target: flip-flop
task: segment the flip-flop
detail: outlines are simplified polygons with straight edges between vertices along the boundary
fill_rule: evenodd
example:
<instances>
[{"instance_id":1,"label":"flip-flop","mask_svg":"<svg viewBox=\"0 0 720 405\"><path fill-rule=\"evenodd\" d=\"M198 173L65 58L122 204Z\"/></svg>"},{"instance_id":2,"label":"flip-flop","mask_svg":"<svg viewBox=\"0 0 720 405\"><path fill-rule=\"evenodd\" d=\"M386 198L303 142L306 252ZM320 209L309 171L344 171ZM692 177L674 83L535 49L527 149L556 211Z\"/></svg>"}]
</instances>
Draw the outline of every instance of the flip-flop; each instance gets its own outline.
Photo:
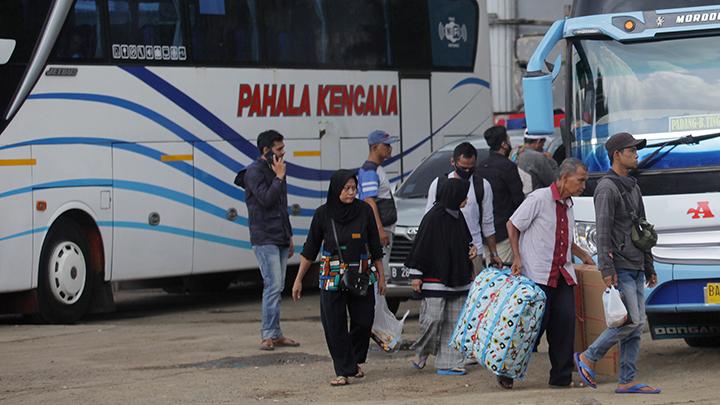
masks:
<instances>
[{"instance_id":1,"label":"flip-flop","mask_svg":"<svg viewBox=\"0 0 720 405\"><path fill-rule=\"evenodd\" d=\"M272 343L273 342L274 346L283 347L296 347L300 346L300 343L295 341L292 339L286 337L282 337L278 339L273 339Z\"/></svg>"},{"instance_id":2,"label":"flip-flop","mask_svg":"<svg viewBox=\"0 0 720 405\"><path fill-rule=\"evenodd\" d=\"M265 351L272 351L275 349L273 341L268 339L269 340L264 340L262 341L260 346L259 347L260 350Z\"/></svg>"},{"instance_id":3,"label":"flip-flop","mask_svg":"<svg viewBox=\"0 0 720 405\"><path fill-rule=\"evenodd\" d=\"M578 371L578 373L582 381L588 386L596 390L597 386L594 380L595 376L595 372L586 364L580 359L580 353L576 352L573 356L575 365ZM587 373L587 376L584 374Z\"/></svg>"},{"instance_id":4,"label":"flip-flop","mask_svg":"<svg viewBox=\"0 0 720 405\"><path fill-rule=\"evenodd\" d=\"M422 357L420 362L416 362L415 359L411 360L412 367L419 370L423 369L425 367L428 357L429 356L426 356Z\"/></svg>"},{"instance_id":5,"label":"flip-flop","mask_svg":"<svg viewBox=\"0 0 720 405\"><path fill-rule=\"evenodd\" d=\"M361 366L358 366L358 370L356 374L352 376L353 378L360 379L365 377L365 374L360 367Z\"/></svg>"},{"instance_id":6,"label":"flip-flop","mask_svg":"<svg viewBox=\"0 0 720 405\"><path fill-rule=\"evenodd\" d=\"M618 387L615 391L615 393L622 394L657 394L661 393L661 389L655 388L652 390L642 390L647 387L652 388L646 384L637 384L630 387L622 388Z\"/></svg>"},{"instance_id":7,"label":"flip-flop","mask_svg":"<svg viewBox=\"0 0 720 405\"><path fill-rule=\"evenodd\" d=\"M330 385L334 387L345 386L350 384L350 382L348 378L344 376L339 376L334 379L330 381Z\"/></svg>"},{"instance_id":8,"label":"flip-flop","mask_svg":"<svg viewBox=\"0 0 720 405\"><path fill-rule=\"evenodd\" d=\"M450 369L438 369L435 373L439 375L450 376L459 376L467 374L467 370L463 368L454 368Z\"/></svg>"}]
</instances>

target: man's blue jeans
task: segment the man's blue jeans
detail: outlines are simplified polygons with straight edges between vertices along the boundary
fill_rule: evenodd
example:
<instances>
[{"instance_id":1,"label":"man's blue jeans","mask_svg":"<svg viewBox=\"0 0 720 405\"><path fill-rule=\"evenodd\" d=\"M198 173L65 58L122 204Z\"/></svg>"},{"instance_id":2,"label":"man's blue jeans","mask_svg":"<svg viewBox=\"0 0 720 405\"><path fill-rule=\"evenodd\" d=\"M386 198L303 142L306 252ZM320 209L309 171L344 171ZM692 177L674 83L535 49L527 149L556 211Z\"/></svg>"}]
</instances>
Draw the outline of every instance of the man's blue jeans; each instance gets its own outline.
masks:
<instances>
[{"instance_id":1,"label":"man's blue jeans","mask_svg":"<svg viewBox=\"0 0 720 405\"><path fill-rule=\"evenodd\" d=\"M262 302L262 316L261 337L263 340L270 339L277 339L283 336L280 326L280 308L281 294L284 287L289 247L282 247L275 245L259 245L253 247L260 269L264 284Z\"/></svg>"},{"instance_id":2,"label":"man's blue jeans","mask_svg":"<svg viewBox=\"0 0 720 405\"><path fill-rule=\"evenodd\" d=\"M620 365L619 384L626 384L634 381L636 374L636 362L639 355L641 337L646 320L644 291L645 287L645 279L643 271L616 269L618 281L618 290L622 293L631 322L621 327L606 329L589 347L584 354L589 360L595 362L601 359L616 343L620 342Z\"/></svg>"}]
</instances>

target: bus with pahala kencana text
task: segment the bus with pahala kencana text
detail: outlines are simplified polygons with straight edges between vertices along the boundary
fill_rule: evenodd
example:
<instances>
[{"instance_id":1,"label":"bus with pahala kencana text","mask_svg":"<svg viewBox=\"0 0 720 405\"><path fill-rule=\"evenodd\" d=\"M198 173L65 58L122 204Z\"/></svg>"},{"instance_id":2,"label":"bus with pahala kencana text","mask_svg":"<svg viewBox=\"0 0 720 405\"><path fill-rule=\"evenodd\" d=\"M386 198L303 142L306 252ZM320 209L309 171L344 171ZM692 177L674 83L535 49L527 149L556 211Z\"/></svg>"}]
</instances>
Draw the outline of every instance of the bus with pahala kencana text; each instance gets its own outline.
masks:
<instances>
[{"instance_id":1,"label":"bus with pahala kencana text","mask_svg":"<svg viewBox=\"0 0 720 405\"><path fill-rule=\"evenodd\" d=\"M272 128L285 135L290 216L297 250L302 246L314 209L322 203L331 173L338 168L360 168L368 153L367 134L379 128L401 138L385 168L394 181L400 181L429 153L452 139L480 133L491 124L489 47L485 1L467 0L8 0L0 2L0 304L3 311L36 312L49 322L73 322L89 312L113 308L111 282L139 280L182 281L182 285L224 289L239 271L258 268L249 241L245 192L233 184L236 173L258 156L254 138L261 132Z\"/></svg>"}]
</instances>

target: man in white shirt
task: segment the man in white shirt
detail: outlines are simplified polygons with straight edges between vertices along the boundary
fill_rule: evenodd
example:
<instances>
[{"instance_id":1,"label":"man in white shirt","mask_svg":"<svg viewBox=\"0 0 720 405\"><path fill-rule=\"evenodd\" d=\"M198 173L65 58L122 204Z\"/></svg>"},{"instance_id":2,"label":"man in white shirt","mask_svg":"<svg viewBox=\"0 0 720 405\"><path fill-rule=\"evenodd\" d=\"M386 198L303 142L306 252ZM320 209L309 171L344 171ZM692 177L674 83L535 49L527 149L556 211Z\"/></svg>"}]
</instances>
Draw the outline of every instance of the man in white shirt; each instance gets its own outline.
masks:
<instances>
[{"instance_id":1,"label":"man in white shirt","mask_svg":"<svg viewBox=\"0 0 720 405\"><path fill-rule=\"evenodd\" d=\"M478 248L478 252L482 252L483 238L489 250L490 254L489 263L501 268L503 264L497 253L493 212L493 193L489 182L474 174L477 160L477 151L473 145L468 142L463 142L454 149L451 163L455 170L448 174L448 178L460 178L470 181L471 186L468 192L468 202L461 210L472 236L474 245ZM429 188L425 212L429 211L436 199L438 179L434 179ZM474 275L478 274L483 268L483 257L479 254L473 261ZM482 191L474 189L482 184ZM478 201L479 196L483 201Z\"/></svg>"}]
</instances>

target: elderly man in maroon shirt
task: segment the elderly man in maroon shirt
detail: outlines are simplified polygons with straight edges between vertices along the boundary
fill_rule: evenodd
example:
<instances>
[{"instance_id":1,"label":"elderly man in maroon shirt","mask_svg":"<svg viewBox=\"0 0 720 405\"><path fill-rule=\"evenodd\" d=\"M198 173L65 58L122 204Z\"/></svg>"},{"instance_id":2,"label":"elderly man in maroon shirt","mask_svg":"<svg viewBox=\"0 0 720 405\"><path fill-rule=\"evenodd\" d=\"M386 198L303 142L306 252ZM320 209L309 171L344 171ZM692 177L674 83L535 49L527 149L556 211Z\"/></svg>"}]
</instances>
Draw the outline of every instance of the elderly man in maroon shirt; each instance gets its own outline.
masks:
<instances>
[{"instance_id":1,"label":"elderly man in maroon shirt","mask_svg":"<svg viewBox=\"0 0 720 405\"><path fill-rule=\"evenodd\" d=\"M522 274L534 281L545 293L547 298L545 311L542 322L542 328L547 331L547 335L551 365L549 384L553 386L566 387L572 385L574 329L575 315L573 286L577 283L572 260L573 255L581 258L584 263L594 264L589 254L573 242L574 217L572 196L578 196L583 192L588 175L586 165L574 158L568 158L560 165L560 178L549 187L539 189L530 194L511 217L507 224L509 236L514 256L512 271L515 275ZM513 379L498 377L498 383L505 388L512 388Z\"/></svg>"}]
</instances>

